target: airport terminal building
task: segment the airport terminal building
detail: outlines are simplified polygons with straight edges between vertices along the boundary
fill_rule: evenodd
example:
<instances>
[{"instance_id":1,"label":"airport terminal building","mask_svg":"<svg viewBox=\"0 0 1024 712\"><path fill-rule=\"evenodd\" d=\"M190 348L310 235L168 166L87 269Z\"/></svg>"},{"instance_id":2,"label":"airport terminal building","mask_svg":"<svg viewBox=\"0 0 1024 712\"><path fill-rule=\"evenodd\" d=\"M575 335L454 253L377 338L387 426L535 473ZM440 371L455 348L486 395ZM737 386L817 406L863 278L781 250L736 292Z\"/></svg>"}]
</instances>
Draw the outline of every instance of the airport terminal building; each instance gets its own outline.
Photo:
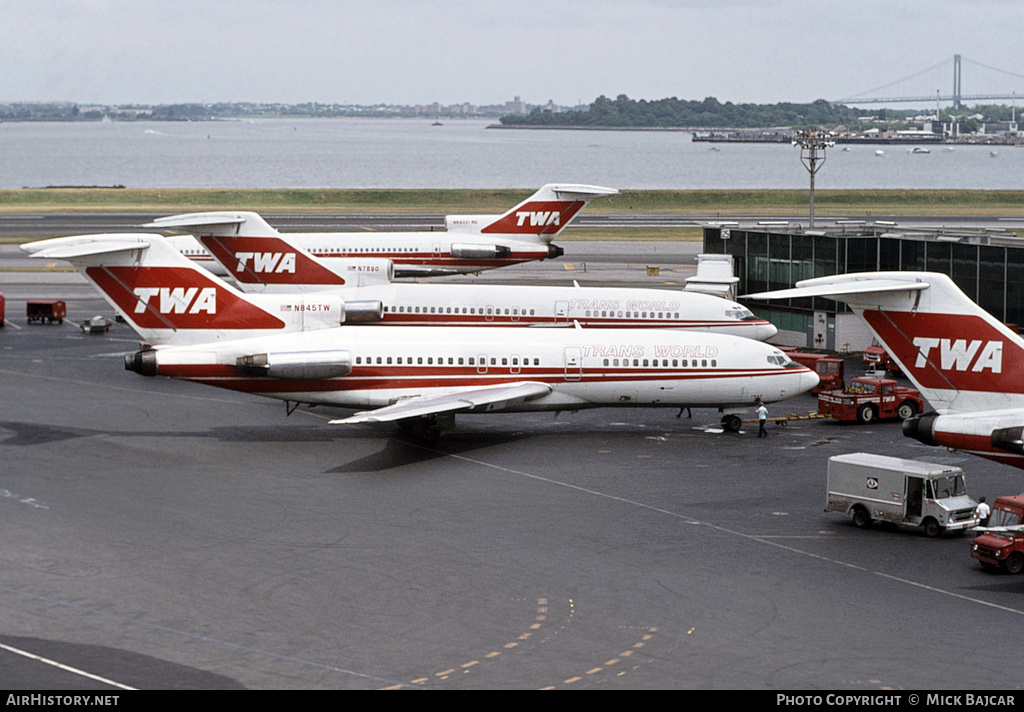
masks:
<instances>
[{"instance_id":1,"label":"airport terminal building","mask_svg":"<svg viewBox=\"0 0 1024 712\"><path fill-rule=\"evenodd\" d=\"M1009 325L1024 325L1024 240L1004 231L960 230L901 230L892 225L840 222L814 230L778 225L712 225L704 227L703 252L732 255L737 295L790 288L800 280L831 275L870 271L931 271L949 275L964 292L986 310ZM871 333L845 305L825 298L803 298L769 303L738 299L780 329L773 343L842 352L859 351L872 344Z\"/></svg>"}]
</instances>

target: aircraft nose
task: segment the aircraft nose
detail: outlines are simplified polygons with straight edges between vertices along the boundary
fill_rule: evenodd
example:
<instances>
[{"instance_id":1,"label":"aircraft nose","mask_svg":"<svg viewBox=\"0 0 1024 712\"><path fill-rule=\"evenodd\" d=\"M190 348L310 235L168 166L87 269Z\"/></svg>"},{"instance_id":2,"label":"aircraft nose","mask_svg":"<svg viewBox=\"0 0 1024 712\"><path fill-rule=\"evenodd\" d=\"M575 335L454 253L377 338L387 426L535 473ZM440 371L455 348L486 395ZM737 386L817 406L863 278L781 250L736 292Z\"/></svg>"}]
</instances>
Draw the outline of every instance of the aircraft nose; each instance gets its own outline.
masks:
<instances>
[{"instance_id":1,"label":"aircraft nose","mask_svg":"<svg viewBox=\"0 0 1024 712\"><path fill-rule=\"evenodd\" d=\"M769 322L764 322L763 324L759 324L756 330L756 338L761 341L764 341L775 336L778 332L777 327Z\"/></svg>"},{"instance_id":2,"label":"aircraft nose","mask_svg":"<svg viewBox=\"0 0 1024 712\"><path fill-rule=\"evenodd\" d=\"M809 391L819 384L819 377L817 373L808 369L808 370L800 374L800 391L801 393Z\"/></svg>"}]
</instances>

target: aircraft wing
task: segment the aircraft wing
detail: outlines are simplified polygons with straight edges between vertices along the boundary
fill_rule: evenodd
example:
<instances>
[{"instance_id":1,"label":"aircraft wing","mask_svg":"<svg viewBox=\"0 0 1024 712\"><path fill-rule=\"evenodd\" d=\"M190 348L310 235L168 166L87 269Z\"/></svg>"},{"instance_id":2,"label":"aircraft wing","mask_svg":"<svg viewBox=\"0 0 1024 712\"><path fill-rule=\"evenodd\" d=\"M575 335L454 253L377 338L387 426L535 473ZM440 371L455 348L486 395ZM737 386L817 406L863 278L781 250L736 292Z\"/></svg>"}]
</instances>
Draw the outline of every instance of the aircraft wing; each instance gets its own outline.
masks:
<instances>
[{"instance_id":1,"label":"aircraft wing","mask_svg":"<svg viewBox=\"0 0 1024 712\"><path fill-rule=\"evenodd\" d=\"M855 278L857 275L842 275L834 277L829 277L800 281L795 288L744 295L747 299L780 299L810 297L832 297L840 295L866 294L887 292L920 291L929 288L929 283L908 278Z\"/></svg>"},{"instance_id":2,"label":"aircraft wing","mask_svg":"<svg viewBox=\"0 0 1024 712\"><path fill-rule=\"evenodd\" d=\"M369 411L360 412L350 417L329 421L333 424L347 424L389 422L425 416L476 410L499 411L520 403L547 395L553 390L549 384L528 381L492 386L477 387L440 395L417 396L402 400L392 405Z\"/></svg>"}]
</instances>

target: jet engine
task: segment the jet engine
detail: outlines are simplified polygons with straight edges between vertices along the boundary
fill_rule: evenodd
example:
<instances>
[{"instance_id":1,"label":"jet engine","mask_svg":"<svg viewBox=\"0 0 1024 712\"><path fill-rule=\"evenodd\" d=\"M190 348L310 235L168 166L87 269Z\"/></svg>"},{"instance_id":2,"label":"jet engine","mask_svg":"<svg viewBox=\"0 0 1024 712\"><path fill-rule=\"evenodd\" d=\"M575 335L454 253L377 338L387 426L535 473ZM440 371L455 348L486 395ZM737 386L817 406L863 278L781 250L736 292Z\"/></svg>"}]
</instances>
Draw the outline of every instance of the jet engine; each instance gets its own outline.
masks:
<instances>
[{"instance_id":1,"label":"jet engine","mask_svg":"<svg viewBox=\"0 0 1024 712\"><path fill-rule=\"evenodd\" d=\"M342 303L343 309L342 323L368 323L382 320L384 315L384 310L382 302L378 300L367 300L365 301L345 301Z\"/></svg>"},{"instance_id":2,"label":"jet engine","mask_svg":"<svg viewBox=\"0 0 1024 712\"><path fill-rule=\"evenodd\" d=\"M324 379L345 376L352 371L352 359L349 351L343 350L286 352L255 354L238 357L236 361L236 370L245 375L293 380Z\"/></svg>"},{"instance_id":3,"label":"jet engine","mask_svg":"<svg viewBox=\"0 0 1024 712\"><path fill-rule=\"evenodd\" d=\"M489 245L469 243L451 243L451 254L453 258L468 259L478 259L505 258L511 256L511 248L501 245Z\"/></svg>"}]
</instances>

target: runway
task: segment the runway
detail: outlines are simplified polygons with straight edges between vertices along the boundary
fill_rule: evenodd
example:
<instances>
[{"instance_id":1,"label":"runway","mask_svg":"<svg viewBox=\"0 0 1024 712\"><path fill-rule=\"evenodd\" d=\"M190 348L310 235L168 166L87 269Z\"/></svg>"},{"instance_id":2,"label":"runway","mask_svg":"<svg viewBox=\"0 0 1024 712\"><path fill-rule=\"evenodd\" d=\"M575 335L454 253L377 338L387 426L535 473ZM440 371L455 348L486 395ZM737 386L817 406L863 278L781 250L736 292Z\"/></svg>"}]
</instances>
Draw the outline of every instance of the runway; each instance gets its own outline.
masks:
<instances>
[{"instance_id":1,"label":"runway","mask_svg":"<svg viewBox=\"0 0 1024 712\"><path fill-rule=\"evenodd\" d=\"M1023 490L1021 471L910 441L894 422L854 427L809 419L771 428L769 439L719 432L717 412L625 409L460 417L457 430L430 447L401 439L396 430L328 425L343 410L301 408L287 418L283 403L125 372L121 355L136 348L137 337L120 324L104 336L85 336L74 324L110 308L66 276L0 273L9 323L0 333L0 583L0 670L8 690L239 689L488 689L999 690L1019 687L1022 674L1016 631L1024 618L1024 579L985 573L969 555L969 538L926 539L917 529L855 529L847 518L823 512L826 461L831 455L862 450L963 466L970 494L993 497ZM27 326L23 320L25 294L68 295L69 320L62 326ZM616 282L652 279L624 244L605 248ZM813 410L813 397L803 396L772 406L772 415ZM540 280L565 278L565 266L550 261L534 267ZM673 280L686 277L691 248L681 248Z\"/></svg>"}]
</instances>

